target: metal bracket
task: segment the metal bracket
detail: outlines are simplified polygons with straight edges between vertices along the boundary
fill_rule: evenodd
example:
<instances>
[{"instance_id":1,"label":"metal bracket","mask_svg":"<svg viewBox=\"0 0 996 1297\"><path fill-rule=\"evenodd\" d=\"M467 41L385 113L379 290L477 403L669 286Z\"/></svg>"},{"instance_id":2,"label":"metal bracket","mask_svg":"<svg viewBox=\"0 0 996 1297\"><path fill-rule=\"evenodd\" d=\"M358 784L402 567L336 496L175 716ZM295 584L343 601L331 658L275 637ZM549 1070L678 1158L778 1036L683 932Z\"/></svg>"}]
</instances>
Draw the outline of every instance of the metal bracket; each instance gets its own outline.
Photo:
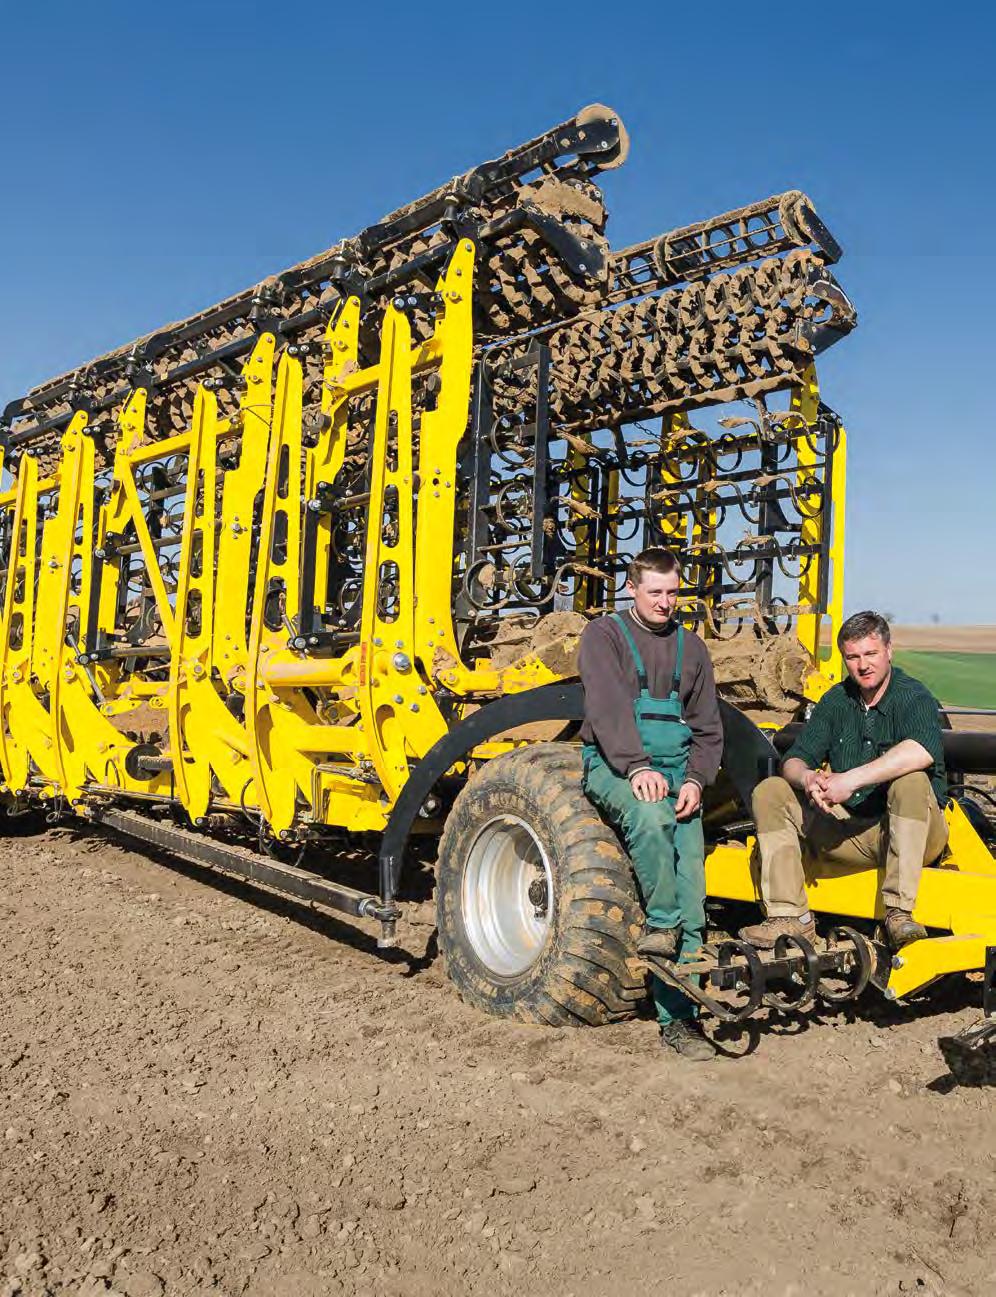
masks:
<instances>
[{"instance_id":1,"label":"metal bracket","mask_svg":"<svg viewBox=\"0 0 996 1297\"><path fill-rule=\"evenodd\" d=\"M857 999L867 987L872 974L874 956L869 941L850 927L838 926L830 932L825 950L818 950L803 938L780 937L772 951L760 951L741 939L724 940L715 947L703 946L702 958L682 964L651 956L644 960L656 975L726 1023L744 1021L763 1006L782 1012L801 1012L818 997L833 1006ZM743 996L739 1001L720 1001L704 987ZM843 983L839 988L829 984L828 979Z\"/></svg>"}]
</instances>

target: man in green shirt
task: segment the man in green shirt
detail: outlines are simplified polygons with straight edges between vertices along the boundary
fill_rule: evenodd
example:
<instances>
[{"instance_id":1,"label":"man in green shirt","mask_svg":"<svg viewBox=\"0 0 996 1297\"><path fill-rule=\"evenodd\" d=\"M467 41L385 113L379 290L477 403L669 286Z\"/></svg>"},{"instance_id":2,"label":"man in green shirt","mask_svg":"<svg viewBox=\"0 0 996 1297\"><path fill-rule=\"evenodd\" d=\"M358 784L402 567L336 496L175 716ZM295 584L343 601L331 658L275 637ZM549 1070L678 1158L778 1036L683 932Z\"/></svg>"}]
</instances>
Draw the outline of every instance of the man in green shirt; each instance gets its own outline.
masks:
<instances>
[{"instance_id":1,"label":"man in green shirt","mask_svg":"<svg viewBox=\"0 0 996 1297\"><path fill-rule=\"evenodd\" d=\"M817 704L807 725L782 762L782 774L764 780L755 788L752 804L757 833L761 896L767 916L763 923L742 929L740 936L762 949L771 948L782 933L812 940L816 935L805 888L803 848L811 865L884 869L883 896L886 934L894 949L927 935L912 916L923 865L939 858L948 840L943 811L947 790L937 701L922 684L893 665L889 625L877 612L859 612L843 623L837 640L849 678L829 690Z\"/></svg>"}]
</instances>

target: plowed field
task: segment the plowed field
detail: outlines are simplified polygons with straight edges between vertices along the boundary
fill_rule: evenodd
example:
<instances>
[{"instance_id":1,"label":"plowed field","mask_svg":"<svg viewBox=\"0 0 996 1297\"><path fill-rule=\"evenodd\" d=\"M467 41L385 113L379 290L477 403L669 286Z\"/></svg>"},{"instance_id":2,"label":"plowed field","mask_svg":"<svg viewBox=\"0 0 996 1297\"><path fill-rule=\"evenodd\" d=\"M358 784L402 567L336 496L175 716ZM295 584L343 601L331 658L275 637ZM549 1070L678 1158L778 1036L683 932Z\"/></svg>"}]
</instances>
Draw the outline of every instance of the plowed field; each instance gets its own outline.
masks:
<instances>
[{"instance_id":1,"label":"plowed field","mask_svg":"<svg viewBox=\"0 0 996 1297\"><path fill-rule=\"evenodd\" d=\"M996 1291L996 1135L991 1090L954 1087L934 1042L977 1017L978 987L959 982L940 997L903 1012L874 999L861 1014L825 1014L802 1022L766 1021L752 1034L717 1036L725 1054L713 1063L690 1065L662 1055L650 1020L598 1031L530 1028L483 1018L456 1000L433 959L432 922L403 925L408 955L386 962L368 930L156 863L100 837L85 839L63 829L0 841L3 1000L0 1037L0 1293L156 1296L163 1294L377 1294L418 1297L440 1294L687 1295L987 1294Z\"/></svg>"}]
</instances>

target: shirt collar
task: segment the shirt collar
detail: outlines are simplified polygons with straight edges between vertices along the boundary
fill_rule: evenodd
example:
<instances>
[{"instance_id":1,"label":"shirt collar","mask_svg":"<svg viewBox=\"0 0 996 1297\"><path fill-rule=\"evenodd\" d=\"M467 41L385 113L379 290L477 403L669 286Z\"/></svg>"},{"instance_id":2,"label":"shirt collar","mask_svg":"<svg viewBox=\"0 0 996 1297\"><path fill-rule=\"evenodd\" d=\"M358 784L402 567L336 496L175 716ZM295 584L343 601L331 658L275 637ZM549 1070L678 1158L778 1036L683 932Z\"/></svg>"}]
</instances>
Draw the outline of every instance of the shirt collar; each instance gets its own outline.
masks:
<instances>
[{"instance_id":1,"label":"shirt collar","mask_svg":"<svg viewBox=\"0 0 996 1297\"><path fill-rule=\"evenodd\" d=\"M637 615L633 608L629 608L625 611L634 624L641 629L651 634L662 637L673 633L676 625L675 619L673 617L662 627L658 629L652 627L643 622Z\"/></svg>"}]
</instances>

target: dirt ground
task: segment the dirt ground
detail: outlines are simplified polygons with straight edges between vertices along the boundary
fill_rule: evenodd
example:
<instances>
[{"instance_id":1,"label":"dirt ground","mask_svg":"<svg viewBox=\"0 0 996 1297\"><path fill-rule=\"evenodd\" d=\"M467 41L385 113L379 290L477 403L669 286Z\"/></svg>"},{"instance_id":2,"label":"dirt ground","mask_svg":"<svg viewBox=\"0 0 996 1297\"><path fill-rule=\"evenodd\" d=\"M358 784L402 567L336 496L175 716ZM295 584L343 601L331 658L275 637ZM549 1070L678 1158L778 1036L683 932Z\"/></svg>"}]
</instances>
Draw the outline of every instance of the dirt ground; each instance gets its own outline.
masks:
<instances>
[{"instance_id":1,"label":"dirt ground","mask_svg":"<svg viewBox=\"0 0 996 1297\"><path fill-rule=\"evenodd\" d=\"M83 839L63 829L0 841L3 994L0 1037L0 1295L323 1294L552 1294L579 1297L665 1291L683 1297L993 1293L996 1289L994 1090L953 1087L935 1039L974 1020L979 987L961 982L938 1003L902 1012L876 999L862 1013L765 1023L751 1034L719 1036L725 1056L702 1066L661 1056L650 1020L597 1031L532 1028L483 1018L456 999L433 960L432 922L402 925L411 956L389 962L377 954L371 931L181 868L168 869L103 838Z\"/></svg>"},{"instance_id":2,"label":"dirt ground","mask_svg":"<svg viewBox=\"0 0 996 1297\"><path fill-rule=\"evenodd\" d=\"M892 625L891 632L894 646L900 650L946 652L970 652L991 653L996 652L996 625L958 626L912 626Z\"/></svg>"}]
</instances>

